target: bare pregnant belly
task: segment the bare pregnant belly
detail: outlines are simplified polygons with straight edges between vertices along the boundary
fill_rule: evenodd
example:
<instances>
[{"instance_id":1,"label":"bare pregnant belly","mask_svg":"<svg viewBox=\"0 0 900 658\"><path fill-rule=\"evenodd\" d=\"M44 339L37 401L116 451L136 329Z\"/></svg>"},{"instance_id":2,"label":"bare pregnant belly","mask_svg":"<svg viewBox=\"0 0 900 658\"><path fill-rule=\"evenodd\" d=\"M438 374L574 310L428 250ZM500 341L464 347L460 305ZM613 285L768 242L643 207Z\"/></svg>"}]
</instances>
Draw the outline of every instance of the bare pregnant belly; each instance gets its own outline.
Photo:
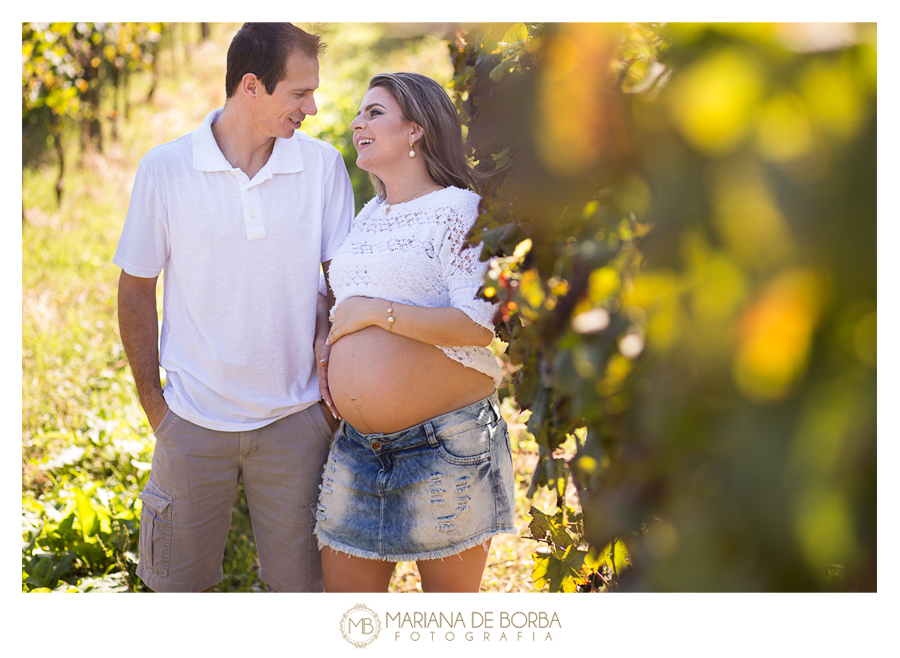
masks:
<instances>
[{"instance_id":1,"label":"bare pregnant belly","mask_svg":"<svg viewBox=\"0 0 900 658\"><path fill-rule=\"evenodd\" d=\"M388 332L378 327L369 328L344 336L333 345L328 368L328 385L337 410L348 423L362 433L392 433L469 405L491 395L494 389L493 380L486 375L450 359L437 347Z\"/></svg>"}]
</instances>

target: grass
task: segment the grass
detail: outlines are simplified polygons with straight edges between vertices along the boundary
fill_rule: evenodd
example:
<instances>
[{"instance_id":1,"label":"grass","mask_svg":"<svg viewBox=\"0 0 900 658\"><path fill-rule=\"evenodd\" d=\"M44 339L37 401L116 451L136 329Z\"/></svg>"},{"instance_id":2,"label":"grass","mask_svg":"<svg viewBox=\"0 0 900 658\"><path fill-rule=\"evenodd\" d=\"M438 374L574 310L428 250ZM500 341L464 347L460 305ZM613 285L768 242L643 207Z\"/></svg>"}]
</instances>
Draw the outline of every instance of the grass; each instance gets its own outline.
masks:
<instances>
[{"instance_id":1,"label":"grass","mask_svg":"<svg viewBox=\"0 0 900 658\"><path fill-rule=\"evenodd\" d=\"M78 554L61 588L147 591L132 573L136 562L137 495L147 480L154 439L139 403L118 333L116 307L118 268L111 262L126 212L137 160L150 148L195 128L211 108L221 105L224 45L215 37L190 53L192 60L212 63L185 74L162 76L151 103L144 102L149 80L132 80L130 117L120 128L118 143L106 134L104 154L89 150L80 157L76 134L67 135L65 190L61 205L55 204L56 167L50 164L23 170L22 290L22 458L24 563L42 556L58 562L68 551ZM525 497L538 448L508 401L502 408L510 427L516 475L516 520L519 536L500 535L494 539L482 585L483 592L535 592L531 579L532 558L537 543L526 538L531 504L548 511L555 502L547 491L530 500ZM216 589L220 591L263 591L246 500L240 488L234 504L232 525L224 560L225 579ZM419 576L413 563L399 563L390 591L421 592ZM100 520L95 535L88 537L91 510L80 504L82 494L89 499ZM159 62L164 70L177 70L171 59Z\"/></svg>"}]
</instances>

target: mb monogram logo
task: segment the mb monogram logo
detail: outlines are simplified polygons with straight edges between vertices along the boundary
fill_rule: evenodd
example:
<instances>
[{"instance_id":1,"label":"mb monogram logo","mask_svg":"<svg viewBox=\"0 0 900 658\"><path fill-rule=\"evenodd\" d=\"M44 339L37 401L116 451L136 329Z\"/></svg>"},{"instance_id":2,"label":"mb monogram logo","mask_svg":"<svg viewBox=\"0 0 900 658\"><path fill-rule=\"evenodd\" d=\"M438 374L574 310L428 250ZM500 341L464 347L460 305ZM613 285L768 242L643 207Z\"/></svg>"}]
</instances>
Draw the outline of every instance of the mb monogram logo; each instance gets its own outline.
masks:
<instances>
[{"instance_id":1,"label":"mb monogram logo","mask_svg":"<svg viewBox=\"0 0 900 658\"><path fill-rule=\"evenodd\" d=\"M357 604L343 615L340 624L341 633L346 640L358 648L363 648L376 639L381 629L381 623L377 614L366 606L362 604Z\"/></svg>"}]
</instances>

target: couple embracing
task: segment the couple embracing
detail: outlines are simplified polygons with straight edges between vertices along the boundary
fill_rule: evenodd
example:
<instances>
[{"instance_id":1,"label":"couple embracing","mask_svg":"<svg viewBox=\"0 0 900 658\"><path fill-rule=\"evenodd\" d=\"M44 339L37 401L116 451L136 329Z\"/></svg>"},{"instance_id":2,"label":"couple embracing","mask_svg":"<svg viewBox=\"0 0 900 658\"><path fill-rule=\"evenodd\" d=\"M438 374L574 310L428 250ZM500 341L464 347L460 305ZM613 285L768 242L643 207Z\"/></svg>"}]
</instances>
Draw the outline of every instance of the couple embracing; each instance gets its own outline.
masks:
<instances>
[{"instance_id":1,"label":"couple embracing","mask_svg":"<svg viewBox=\"0 0 900 658\"><path fill-rule=\"evenodd\" d=\"M155 592L206 591L223 579L222 560L238 483L243 482L259 555L260 578L275 591L386 592L397 561L416 561L425 592L478 592L493 535L514 532L512 452L496 394L501 369L487 347L494 335L494 306L475 297L488 267L465 239L479 212L473 174L465 158L458 115L446 92L433 80L411 72L374 76L351 125L358 166L369 173L376 194L353 219L353 190L338 150L297 130L305 117L314 114L321 40L290 24L246 23L236 34L227 53L226 105L210 113L198 129L150 151L139 164L123 232L113 261L122 269L119 285L119 330L141 403L157 438L150 476L142 493L139 576ZM157 278L164 272L162 329L156 314ZM164 390L159 375L160 365L167 372Z\"/></svg>"}]
</instances>

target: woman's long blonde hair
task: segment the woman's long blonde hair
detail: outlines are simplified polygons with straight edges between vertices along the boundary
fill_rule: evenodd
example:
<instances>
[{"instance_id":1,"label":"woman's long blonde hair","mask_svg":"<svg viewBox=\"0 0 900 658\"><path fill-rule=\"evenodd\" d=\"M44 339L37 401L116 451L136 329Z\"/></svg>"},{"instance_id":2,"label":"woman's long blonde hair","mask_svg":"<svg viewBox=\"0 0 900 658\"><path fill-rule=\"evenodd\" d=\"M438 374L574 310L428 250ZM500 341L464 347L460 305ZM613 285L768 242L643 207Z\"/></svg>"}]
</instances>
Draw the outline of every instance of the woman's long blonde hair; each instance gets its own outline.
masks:
<instances>
[{"instance_id":1,"label":"woman's long blonde hair","mask_svg":"<svg viewBox=\"0 0 900 658\"><path fill-rule=\"evenodd\" d=\"M439 185L475 190L475 176L465 157L460 122L456 109L446 92L437 82L426 76L416 73L401 72L390 74L378 74L371 79L367 88L382 87L388 90L401 109L405 117L423 128L425 135L414 144L417 154L424 158L429 174ZM370 173L370 178L379 198L386 198L386 187L378 177Z\"/></svg>"}]
</instances>

